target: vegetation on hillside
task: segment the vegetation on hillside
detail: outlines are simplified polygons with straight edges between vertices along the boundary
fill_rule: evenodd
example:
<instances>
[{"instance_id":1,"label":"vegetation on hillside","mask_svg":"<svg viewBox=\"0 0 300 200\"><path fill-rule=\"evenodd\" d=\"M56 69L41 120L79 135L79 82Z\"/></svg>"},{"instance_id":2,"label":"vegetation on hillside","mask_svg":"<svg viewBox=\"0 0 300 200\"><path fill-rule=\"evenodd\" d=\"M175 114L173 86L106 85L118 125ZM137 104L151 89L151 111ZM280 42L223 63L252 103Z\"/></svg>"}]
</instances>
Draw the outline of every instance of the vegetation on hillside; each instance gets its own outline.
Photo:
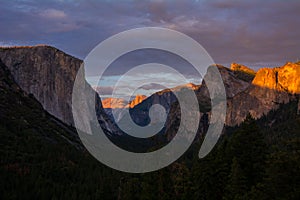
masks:
<instances>
[{"instance_id":1,"label":"vegetation on hillside","mask_svg":"<svg viewBox=\"0 0 300 200\"><path fill-rule=\"evenodd\" d=\"M255 199L300 199L300 135L300 117L297 113L297 102L291 102L270 113L257 121L248 116L246 121L238 127L226 128L226 132L211 153L203 159L199 160L198 155L199 147L201 142L196 142L181 159L168 167L155 172L143 174L129 174L116 171L101 164L85 151L73 129L64 125L44 111L40 104L30 95L24 94L13 81L7 72L2 70L0 89L0 147L1 158L0 163L0 199L144 199Z\"/></svg>"}]
</instances>

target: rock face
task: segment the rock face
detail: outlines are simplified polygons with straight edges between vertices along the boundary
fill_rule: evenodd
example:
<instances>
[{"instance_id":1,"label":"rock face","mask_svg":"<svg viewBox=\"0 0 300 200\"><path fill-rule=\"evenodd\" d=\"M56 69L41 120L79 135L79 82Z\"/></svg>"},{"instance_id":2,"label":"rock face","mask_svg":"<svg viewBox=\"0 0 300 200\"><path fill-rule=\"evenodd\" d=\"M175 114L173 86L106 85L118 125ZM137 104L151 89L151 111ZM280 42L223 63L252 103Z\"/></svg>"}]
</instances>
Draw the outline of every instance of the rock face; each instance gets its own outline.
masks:
<instances>
[{"instance_id":1,"label":"rock face","mask_svg":"<svg viewBox=\"0 0 300 200\"><path fill-rule=\"evenodd\" d=\"M244 65L239 64L235 63L232 63L230 69L233 71L239 71L243 72L247 74L250 74L255 75L256 73L254 70Z\"/></svg>"},{"instance_id":2,"label":"rock face","mask_svg":"<svg viewBox=\"0 0 300 200\"><path fill-rule=\"evenodd\" d=\"M136 95L134 99L128 104L128 107L131 108L135 107L136 105L140 103L148 97L144 95Z\"/></svg>"},{"instance_id":3,"label":"rock face","mask_svg":"<svg viewBox=\"0 0 300 200\"><path fill-rule=\"evenodd\" d=\"M266 88L273 89L278 91L282 91L287 92L293 94L299 94L300 92L300 64L288 62L288 63L281 67L271 69L265 68L260 69L257 73L254 80L253 81L253 85Z\"/></svg>"},{"instance_id":4,"label":"rock face","mask_svg":"<svg viewBox=\"0 0 300 200\"><path fill-rule=\"evenodd\" d=\"M67 54L53 47L38 45L40 46L24 47L0 48L0 58L10 71L14 79L24 92L28 94L32 94L41 104L47 112L69 125L74 126L74 123L72 109L72 95L74 82L78 71L82 63L82 61ZM95 107L97 112L97 116L101 126L108 135L111 132L118 132L118 129L114 126L112 121L108 118L103 109L100 98L88 83L87 83L83 77L82 87L86 89L87 94L94 95L90 98L96 98L96 103Z\"/></svg>"},{"instance_id":5,"label":"rock face","mask_svg":"<svg viewBox=\"0 0 300 200\"><path fill-rule=\"evenodd\" d=\"M130 109L131 116L133 119L133 121L140 125L147 125L150 121L149 114L148 112L152 105L157 104L158 104L164 107L167 114L169 112L172 105L177 99L174 93L175 92L184 92L186 89L195 91L199 89L200 87L199 85L195 85L191 83L183 85L182 85L181 85L174 88L166 89L155 93L138 104ZM164 115L165 113L163 113L158 110L153 110L158 114ZM158 118L162 118L164 116L157 116Z\"/></svg>"},{"instance_id":6,"label":"rock face","mask_svg":"<svg viewBox=\"0 0 300 200\"><path fill-rule=\"evenodd\" d=\"M128 104L129 103L124 100L125 99L119 98L105 98L107 99L103 99L102 102L103 108L106 109L111 108L109 109L125 108Z\"/></svg>"},{"instance_id":7,"label":"rock face","mask_svg":"<svg viewBox=\"0 0 300 200\"><path fill-rule=\"evenodd\" d=\"M251 87L251 79L244 79L243 73L245 72L240 71L240 73L236 73L236 71L232 70L220 65L212 66L212 67L216 67L220 73L225 88L228 105L227 106L226 125L233 125L237 124L236 121L232 120L231 112L235 113L240 111L236 110L232 110L235 108L232 105L230 108L230 101L238 96L245 91ZM200 107L200 112L201 119L199 123L199 134L204 133L207 129L209 125L209 120L211 115L210 108L211 110L210 95L206 84L204 80L201 85L195 92L197 96ZM174 132L169 124L175 124L180 122L180 114L179 105L175 104L172 108L170 112L170 116L174 116L168 118L169 121L166 128L168 133L172 136L174 135ZM238 113L237 116L242 114Z\"/></svg>"},{"instance_id":8,"label":"rock face","mask_svg":"<svg viewBox=\"0 0 300 200\"><path fill-rule=\"evenodd\" d=\"M102 102L103 108L108 109L113 109L128 108L132 108L138 104L140 103L148 97L144 95L136 95L134 99L131 101L129 103L122 98L107 98L102 100Z\"/></svg>"},{"instance_id":9,"label":"rock face","mask_svg":"<svg viewBox=\"0 0 300 200\"><path fill-rule=\"evenodd\" d=\"M68 124L73 125L73 119L71 107L72 97L72 91L75 78L82 61L52 47L46 46L0 48L0 58L8 68L14 79L24 92L31 94L41 103L44 109L57 118ZM225 86L227 98L227 107L226 124L230 126L236 125L242 122L250 112L253 117L258 118L272 109L276 109L279 103L286 103L295 98L300 94L300 63L288 63L281 67L270 69L266 68L260 69L257 73L245 66L233 63L230 69L217 65ZM120 107L128 109L134 121L141 125L145 125L149 123L148 111L153 104L161 104L169 114L166 129L171 129L177 126L180 121L179 107L177 103L177 99L173 92L179 92L187 89L194 91L198 99L202 117L201 122L200 131L205 130L209 120L210 112L210 97L205 82L200 85L189 84L171 89L167 89L156 93L147 98L144 96L137 96L134 100L129 103L118 100L103 100L104 107L116 108ZM119 135L120 132L109 118L105 114L99 97L95 94L97 103L96 108L99 115L100 122L103 126L107 127L107 131L113 132ZM121 109L117 119L122 118L122 111ZM86 88L92 89L86 82Z\"/></svg>"},{"instance_id":10,"label":"rock face","mask_svg":"<svg viewBox=\"0 0 300 200\"><path fill-rule=\"evenodd\" d=\"M248 82L253 80L256 74L257 73L253 70L244 65L238 64L236 63L232 63L230 69L231 70L233 71L235 75L241 79L242 79L246 81L248 81Z\"/></svg>"},{"instance_id":11,"label":"rock face","mask_svg":"<svg viewBox=\"0 0 300 200\"><path fill-rule=\"evenodd\" d=\"M288 63L282 67L274 68L262 68L256 73L254 78L249 87L234 96L228 99L228 109L226 121L226 125L235 125L241 123L246 117L249 113L255 118L259 118L263 115L268 113L270 110L278 108L278 104L282 103L286 103L295 98L294 94L300 94L300 83L299 85L300 77L300 65L296 63Z\"/></svg>"},{"instance_id":12,"label":"rock face","mask_svg":"<svg viewBox=\"0 0 300 200\"><path fill-rule=\"evenodd\" d=\"M278 104L282 103L286 103L295 98L295 94L300 94L300 84L299 86L300 76L299 72L300 68L300 63L288 63L282 67L270 69L266 68L260 69L257 73L246 66L236 64L232 64L231 69L218 65L216 66L220 73L225 87L227 98L227 106L226 125L233 126L241 123L246 117L250 113L254 118L258 118L272 110L278 108ZM151 105L158 103L164 106L171 116L174 116L174 119L169 118L167 125L171 130L170 124L176 124L175 121L179 122L178 116L180 116L179 107L177 104L170 112L171 106L176 102L176 98L169 90L164 90L154 94L137 106L133 108L132 115L137 121L141 123L139 120L144 119L143 117ZM197 96L200 105L201 115L209 119L210 113L210 99L209 92L204 81L201 85L194 90ZM208 121L206 120L202 118L202 121ZM201 128L205 127L204 123Z\"/></svg>"},{"instance_id":13,"label":"rock face","mask_svg":"<svg viewBox=\"0 0 300 200\"><path fill-rule=\"evenodd\" d=\"M225 67L220 65L216 65L220 73L225 87L226 93L227 98L231 98L235 96L237 94L245 90L251 85L251 81L247 80L245 80L233 71ZM209 92L206 86L206 82L202 82L202 87L199 88L199 90L197 90L198 95L204 97L204 96L209 97Z\"/></svg>"},{"instance_id":14,"label":"rock face","mask_svg":"<svg viewBox=\"0 0 300 200\"><path fill-rule=\"evenodd\" d=\"M0 58L9 69L16 82L26 93L31 94L40 102L45 110L59 119L68 124L73 124L73 121L71 109L72 90L77 71L81 65L82 61L52 47L46 46L35 46L31 47L0 48Z\"/></svg>"},{"instance_id":15,"label":"rock face","mask_svg":"<svg viewBox=\"0 0 300 200\"><path fill-rule=\"evenodd\" d=\"M35 130L34 132L41 134L41 138L46 136L46 145L50 143L55 142L55 143L61 139L65 142L70 144L78 149L82 149L82 145L76 133L72 127L66 125L56 118L51 115L45 110L43 108L40 102L35 99L33 95L30 95L22 90L18 84L16 83L7 66L6 67L0 59L0 120L1 126L8 127L9 132L1 132L4 134L20 133L20 131L25 130L30 130L27 132L22 136L26 137L27 133L32 134L33 133L31 130ZM26 146L31 150L31 146L27 142ZM12 144L8 143L6 144L9 146Z\"/></svg>"}]
</instances>

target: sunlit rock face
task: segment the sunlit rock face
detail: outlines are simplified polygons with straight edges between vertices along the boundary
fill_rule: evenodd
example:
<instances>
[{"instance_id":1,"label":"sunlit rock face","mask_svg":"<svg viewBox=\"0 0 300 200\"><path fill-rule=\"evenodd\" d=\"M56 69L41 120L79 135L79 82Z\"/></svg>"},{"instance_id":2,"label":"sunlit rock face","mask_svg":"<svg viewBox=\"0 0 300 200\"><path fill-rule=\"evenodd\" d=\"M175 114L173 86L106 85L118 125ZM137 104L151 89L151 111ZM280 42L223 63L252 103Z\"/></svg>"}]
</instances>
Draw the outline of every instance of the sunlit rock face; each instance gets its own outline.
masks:
<instances>
[{"instance_id":1,"label":"sunlit rock face","mask_svg":"<svg viewBox=\"0 0 300 200\"><path fill-rule=\"evenodd\" d=\"M129 108L133 108L134 107L143 101L148 97L144 95L136 95L135 97L128 105Z\"/></svg>"},{"instance_id":2,"label":"sunlit rock face","mask_svg":"<svg viewBox=\"0 0 300 200\"><path fill-rule=\"evenodd\" d=\"M105 98L107 99L103 99L102 102L103 108L112 108L110 109L124 108L128 105L128 101L127 103L124 99L120 98Z\"/></svg>"},{"instance_id":3,"label":"sunlit rock face","mask_svg":"<svg viewBox=\"0 0 300 200\"><path fill-rule=\"evenodd\" d=\"M300 94L300 67L299 63L288 63L283 66L275 68L261 68L256 74L252 82L252 85L247 89L233 98L228 100L227 125L235 125L241 123L249 112L254 118L259 118L263 115L268 113L271 109L277 109L280 103L286 103L290 101L295 99L295 94Z\"/></svg>"},{"instance_id":4,"label":"sunlit rock face","mask_svg":"<svg viewBox=\"0 0 300 200\"><path fill-rule=\"evenodd\" d=\"M276 90L279 91L283 91L288 92L294 94L300 93L300 64L298 63L292 63L290 62L281 67L271 69L267 68L263 68L258 71L253 81L253 85L257 85L258 86Z\"/></svg>"},{"instance_id":5,"label":"sunlit rock face","mask_svg":"<svg viewBox=\"0 0 300 200\"><path fill-rule=\"evenodd\" d=\"M102 100L103 109L104 108L116 109L123 108L132 108L138 104L140 103L148 97L144 95L136 95L134 99L128 103L127 101L122 98L107 98Z\"/></svg>"},{"instance_id":6,"label":"sunlit rock face","mask_svg":"<svg viewBox=\"0 0 300 200\"><path fill-rule=\"evenodd\" d=\"M244 65L235 63L232 63L230 67L231 70L234 71L239 71L249 74L255 75L256 73L254 70Z\"/></svg>"}]
</instances>

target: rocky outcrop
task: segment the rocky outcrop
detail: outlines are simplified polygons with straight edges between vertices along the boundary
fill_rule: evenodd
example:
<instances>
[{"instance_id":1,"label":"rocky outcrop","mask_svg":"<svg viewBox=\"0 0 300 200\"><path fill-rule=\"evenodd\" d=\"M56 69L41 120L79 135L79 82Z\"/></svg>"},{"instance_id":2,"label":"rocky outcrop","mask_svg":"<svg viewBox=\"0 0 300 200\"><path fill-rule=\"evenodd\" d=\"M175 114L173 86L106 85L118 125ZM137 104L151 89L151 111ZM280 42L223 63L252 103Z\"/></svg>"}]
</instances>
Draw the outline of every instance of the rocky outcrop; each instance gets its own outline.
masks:
<instances>
[{"instance_id":1,"label":"rocky outcrop","mask_svg":"<svg viewBox=\"0 0 300 200\"><path fill-rule=\"evenodd\" d=\"M225 87L227 98L227 106L226 125L233 126L241 123L249 113L255 118L259 118L273 109L277 109L280 103L286 103L296 98L294 94L299 94L300 87L299 83L300 79L299 69L300 71L300 65L296 63L288 63L282 67L270 69L266 68L260 70L256 73L246 66L236 64L232 64L231 69L229 69L220 65L216 65L221 75ZM168 113L171 106L176 100L175 96L167 90L164 90L153 95L134 108L133 117L138 120L142 119L148 109L155 103L159 103L165 107ZM205 82L202 82L202 85L195 90L200 106L201 115L206 114L205 116L209 118L210 114L210 96ZM175 122L180 115L179 110L179 106L175 106L170 112L170 116L174 116L174 119L168 117L169 121L167 125L171 131L170 124L176 124ZM251 78L244 78L249 75L254 76ZM200 129L204 127L204 123L200 128Z\"/></svg>"},{"instance_id":2,"label":"rocky outcrop","mask_svg":"<svg viewBox=\"0 0 300 200\"><path fill-rule=\"evenodd\" d=\"M102 102L103 108L107 109L110 108L110 109L125 108L127 105L128 107L128 101L127 103L124 99L120 98L105 98L107 99L103 99Z\"/></svg>"},{"instance_id":3,"label":"rocky outcrop","mask_svg":"<svg viewBox=\"0 0 300 200\"><path fill-rule=\"evenodd\" d=\"M191 84L193 83L189 83L187 84L181 85L174 88L169 88L155 93L144 100L140 103L130 109L131 116L136 123L140 125L147 125L150 121L149 114L149 110L154 104L158 104L164 107L166 113L169 113L171 107L173 103L177 101L177 99L174 93L175 92L177 93L184 92L186 89L195 91L199 89L200 87L199 85ZM160 120L165 114L158 110L154 110L155 114L160 114L163 116L157 116Z\"/></svg>"},{"instance_id":4,"label":"rocky outcrop","mask_svg":"<svg viewBox=\"0 0 300 200\"><path fill-rule=\"evenodd\" d=\"M103 108L108 109L113 109L128 108L132 108L138 104L140 103L148 97L144 95L136 95L133 100L132 100L128 103L127 101L122 98L107 98L102 100L102 102Z\"/></svg>"},{"instance_id":5,"label":"rocky outcrop","mask_svg":"<svg viewBox=\"0 0 300 200\"><path fill-rule=\"evenodd\" d=\"M274 90L287 92L293 94L299 94L300 92L300 64L288 62L284 66L271 69L269 68L263 68L258 71L252 83L257 86L266 88Z\"/></svg>"},{"instance_id":6,"label":"rocky outcrop","mask_svg":"<svg viewBox=\"0 0 300 200\"><path fill-rule=\"evenodd\" d=\"M227 99L227 106L226 125L233 126L241 123L249 113L255 118L259 118L273 109L277 109L280 103L287 103L295 98L294 94L300 94L300 84L299 86L300 76L299 72L300 68L299 63L288 63L282 67L272 68L262 68L257 73L245 66L233 63L230 69L221 66L217 66L223 80L226 91ZM204 99L208 99L209 94L204 82L197 94L199 96L198 100ZM250 79L244 77L249 75L249 74L254 76ZM239 73L235 72L239 71Z\"/></svg>"},{"instance_id":7,"label":"rocky outcrop","mask_svg":"<svg viewBox=\"0 0 300 200\"><path fill-rule=\"evenodd\" d=\"M74 123L72 109L72 95L74 82L78 71L82 63L82 61L59 50L53 47L42 45L26 47L20 47L0 48L0 58L8 68L14 79L24 92L28 94L32 94L41 104L47 112L69 125L74 126ZM96 102L95 108L97 112L97 116L101 126L104 129L106 133L111 134L108 132L118 132L118 130L107 116L103 110L100 98L92 88L83 78L80 79L83 80L82 85L86 90L87 95L92 96L89 98L96 98L95 102Z\"/></svg>"},{"instance_id":8,"label":"rocky outcrop","mask_svg":"<svg viewBox=\"0 0 300 200\"><path fill-rule=\"evenodd\" d=\"M225 67L220 65L216 65L219 71L223 81L225 87L226 93L227 98L231 98L237 94L245 90L251 85L251 81L247 81L243 79L233 71ZM196 90L199 96L206 98L209 97L209 92L206 86L206 84L204 80L202 83L202 87L199 88L199 90Z\"/></svg>"},{"instance_id":9,"label":"rocky outcrop","mask_svg":"<svg viewBox=\"0 0 300 200\"><path fill-rule=\"evenodd\" d=\"M277 109L280 103L286 103L290 101L293 97L288 93L284 92L280 92L273 90L252 85L246 90L238 94L234 97L227 100L227 106L226 125L233 126L239 124L244 121L244 120L249 113L255 118L259 118L266 114L273 109Z\"/></svg>"},{"instance_id":10,"label":"rocky outcrop","mask_svg":"<svg viewBox=\"0 0 300 200\"><path fill-rule=\"evenodd\" d=\"M135 106L143 101L148 97L144 95L136 95L134 99L128 104L128 107L131 108L135 107Z\"/></svg>"},{"instance_id":11,"label":"rocky outcrop","mask_svg":"<svg viewBox=\"0 0 300 200\"><path fill-rule=\"evenodd\" d=\"M296 63L288 63L283 66L275 68L261 68L256 74L249 88L230 99L228 99L228 110L226 123L229 125L235 125L241 123L246 117L249 112L254 118L259 118L263 115L268 113L271 109L277 109L280 103L286 103L290 101L295 99L295 94L300 94L300 65Z\"/></svg>"},{"instance_id":12,"label":"rocky outcrop","mask_svg":"<svg viewBox=\"0 0 300 200\"><path fill-rule=\"evenodd\" d=\"M73 121L71 109L72 90L77 71L81 65L82 61L63 52L53 47L38 45L40 46L0 48L0 58L9 69L16 82L26 93L31 94L42 104L43 108L56 117L68 124L73 124Z\"/></svg>"},{"instance_id":13,"label":"rocky outcrop","mask_svg":"<svg viewBox=\"0 0 300 200\"><path fill-rule=\"evenodd\" d=\"M204 80L201 85L188 84L180 86L170 89L166 89L158 92L152 95L131 109L130 110L131 116L136 123L140 125L147 125L150 121L148 112L152 105L157 104L161 105L166 109L166 113L170 113L166 125L167 130L173 132L171 124L173 125L180 122L180 106L176 103L177 99L174 92L180 92L186 89L194 91L198 99L199 104L202 118L202 121L199 127L202 131L206 130L207 123L210 113L211 106L210 101L210 96ZM244 112L245 112L245 116L249 113L246 111L235 111L231 111L231 108L235 110L235 106L239 105L239 102L235 101L231 102L230 99L232 99L236 96L245 91L251 87L251 81L245 80L238 74L234 71L220 65L216 65L216 66L220 73L225 87L227 97L229 101L228 106L230 108L227 117L227 125L234 125L242 121L244 117ZM240 99L244 101L248 99L246 99Z\"/></svg>"},{"instance_id":14,"label":"rocky outcrop","mask_svg":"<svg viewBox=\"0 0 300 200\"><path fill-rule=\"evenodd\" d=\"M238 73L234 70L225 67L220 65L212 66L213 67L217 67L222 79L223 83L225 87L227 102L227 106L226 125L235 125L241 121L234 121L240 116L244 114L238 110L234 110L235 108L236 102L231 103L231 100L236 98L236 97L241 95L244 91L248 90L251 86L251 79L245 79L244 74L248 75L247 73L242 71L242 70ZM210 94L207 87L206 82L203 80L200 88L195 91L198 98L198 101L200 106L201 118L199 126L199 133L203 133L207 130L209 121L211 114L210 110L211 108L211 103ZM231 111L238 116L236 117L232 117ZM206 76L212 75L208 69ZM178 108L173 110L173 112L177 112ZM179 116L179 113L178 113L173 116ZM214 73L214 69L211 72ZM238 119L242 121L244 119ZM171 128L169 128L169 131L171 131Z\"/></svg>"},{"instance_id":15,"label":"rocky outcrop","mask_svg":"<svg viewBox=\"0 0 300 200\"><path fill-rule=\"evenodd\" d=\"M245 80L246 81L250 82L254 79L256 72L253 70L244 65L239 64L235 63L232 63L230 68L235 74L235 75L241 79Z\"/></svg>"},{"instance_id":16,"label":"rocky outcrop","mask_svg":"<svg viewBox=\"0 0 300 200\"><path fill-rule=\"evenodd\" d=\"M243 72L247 74L250 74L255 75L256 73L254 70L244 65L239 64L235 63L232 63L230 67L231 70L234 71L239 71Z\"/></svg>"}]
</instances>

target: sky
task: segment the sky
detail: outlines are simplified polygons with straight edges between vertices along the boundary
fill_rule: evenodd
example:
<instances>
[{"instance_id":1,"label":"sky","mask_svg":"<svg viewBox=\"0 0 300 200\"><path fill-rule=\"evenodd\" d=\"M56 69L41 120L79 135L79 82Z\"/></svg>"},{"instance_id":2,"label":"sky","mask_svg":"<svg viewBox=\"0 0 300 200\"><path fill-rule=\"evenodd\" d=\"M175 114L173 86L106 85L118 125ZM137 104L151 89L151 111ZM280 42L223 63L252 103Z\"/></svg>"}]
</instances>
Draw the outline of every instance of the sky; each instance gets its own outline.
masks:
<instances>
[{"instance_id":1,"label":"sky","mask_svg":"<svg viewBox=\"0 0 300 200\"><path fill-rule=\"evenodd\" d=\"M45 44L53 46L83 60L91 50L102 41L119 32L135 28L148 27L163 27L179 31L191 37L203 46L216 63L228 66L233 62L244 64L255 69L262 67L271 67L283 65L286 61L297 61L300 57L300 27L300 1L294 0L268 0L264 1L252 0L247 1L193 0L148 0L143 1L138 0L44 0L0 0L0 46L30 45ZM131 65L138 64L155 59L163 61L163 64L177 65L173 68L184 70L191 81L198 82L191 76L194 72L191 67L167 53L162 53L158 51L139 51L117 60L112 65L105 75L107 89L113 87L107 83L112 81L129 69ZM88 75L95 78L97 73Z\"/></svg>"}]
</instances>

